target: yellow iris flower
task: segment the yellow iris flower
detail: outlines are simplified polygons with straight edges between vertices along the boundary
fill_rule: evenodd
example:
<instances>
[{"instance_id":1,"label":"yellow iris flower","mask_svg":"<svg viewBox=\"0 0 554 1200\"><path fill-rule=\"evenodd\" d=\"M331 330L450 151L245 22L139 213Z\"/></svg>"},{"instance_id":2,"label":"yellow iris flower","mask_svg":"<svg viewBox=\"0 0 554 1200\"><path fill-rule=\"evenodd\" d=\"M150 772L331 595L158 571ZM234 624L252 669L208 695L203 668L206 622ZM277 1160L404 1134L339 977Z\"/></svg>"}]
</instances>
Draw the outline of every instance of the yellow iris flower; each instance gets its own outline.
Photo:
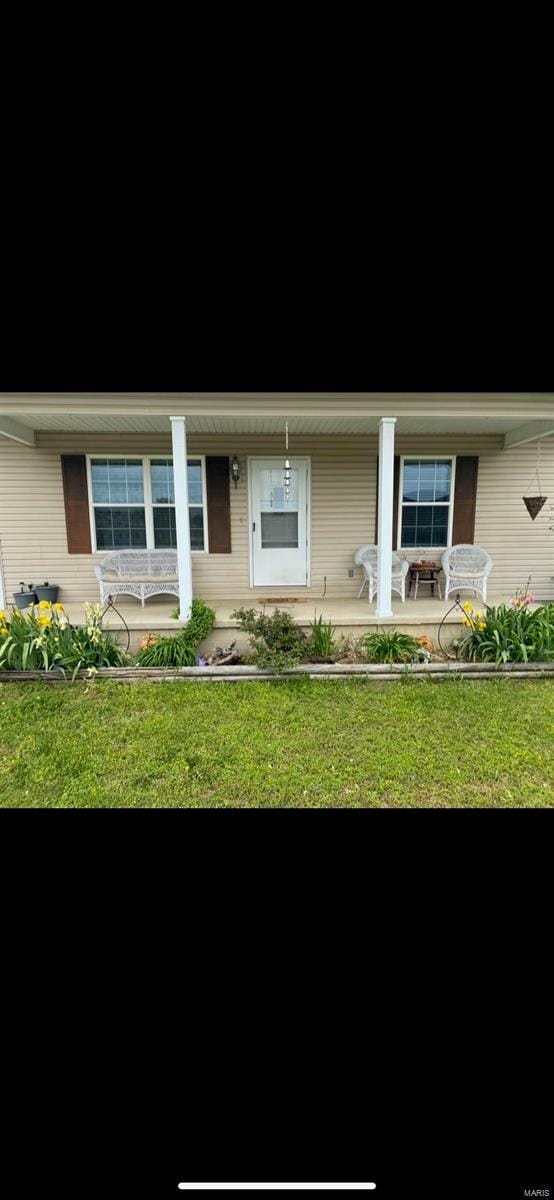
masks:
<instances>
[{"instance_id":1,"label":"yellow iris flower","mask_svg":"<svg viewBox=\"0 0 554 1200\"><path fill-rule=\"evenodd\" d=\"M467 615L462 618L462 625L481 631L486 627L486 620L482 611L474 611L472 603L468 601L463 604L464 611Z\"/></svg>"}]
</instances>

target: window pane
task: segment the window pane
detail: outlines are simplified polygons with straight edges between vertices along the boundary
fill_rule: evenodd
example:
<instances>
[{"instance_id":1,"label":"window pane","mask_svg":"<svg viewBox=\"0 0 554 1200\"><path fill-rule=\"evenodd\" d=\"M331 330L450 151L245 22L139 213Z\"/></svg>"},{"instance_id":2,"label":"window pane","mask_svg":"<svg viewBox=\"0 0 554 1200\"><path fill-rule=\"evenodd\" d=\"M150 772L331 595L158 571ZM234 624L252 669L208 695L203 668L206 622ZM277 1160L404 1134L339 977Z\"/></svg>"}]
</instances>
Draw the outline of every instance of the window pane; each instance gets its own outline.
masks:
<instances>
[{"instance_id":1,"label":"window pane","mask_svg":"<svg viewBox=\"0 0 554 1200\"><path fill-rule=\"evenodd\" d=\"M452 465L450 461L437 461L436 468L435 501L449 501L450 497L451 483Z\"/></svg>"},{"instance_id":2,"label":"window pane","mask_svg":"<svg viewBox=\"0 0 554 1200\"><path fill-rule=\"evenodd\" d=\"M131 503L141 504L144 499L144 494L142 481L135 483L129 481L127 485L127 500Z\"/></svg>"},{"instance_id":3,"label":"window pane","mask_svg":"<svg viewBox=\"0 0 554 1200\"><path fill-rule=\"evenodd\" d=\"M128 500L126 483L124 482L118 483L111 480L109 487L109 499L112 504L125 504Z\"/></svg>"},{"instance_id":4,"label":"window pane","mask_svg":"<svg viewBox=\"0 0 554 1200\"><path fill-rule=\"evenodd\" d=\"M191 550L204 550L204 520L202 508L189 508L190 528Z\"/></svg>"},{"instance_id":5,"label":"window pane","mask_svg":"<svg viewBox=\"0 0 554 1200\"><path fill-rule=\"evenodd\" d=\"M125 508L110 509L112 527L116 530L125 530L130 529L131 525L129 513L129 510Z\"/></svg>"},{"instance_id":6,"label":"window pane","mask_svg":"<svg viewBox=\"0 0 554 1200\"><path fill-rule=\"evenodd\" d=\"M144 504L143 477L142 460L110 459L92 459L91 468L93 499L94 503L125 504L133 503L138 504Z\"/></svg>"},{"instance_id":7,"label":"window pane","mask_svg":"<svg viewBox=\"0 0 554 1200\"><path fill-rule=\"evenodd\" d=\"M409 502L429 503L450 501L450 492L452 465L450 460L431 460L422 459L405 461L403 475L403 500Z\"/></svg>"},{"instance_id":8,"label":"window pane","mask_svg":"<svg viewBox=\"0 0 554 1200\"><path fill-rule=\"evenodd\" d=\"M419 491L418 498L419 502L433 502L434 498L435 484L435 462L430 463L422 463L420 468Z\"/></svg>"},{"instance_id":9,"label":"window pane","mask_svg":"<svg viewBox=\"0 0 554 1200\"><path fill-rule=\"evenodd\" d=\"M107 481L108 475L108 463L106 459L97 459L91 461L91 470L93 479Z\"/></svg>"},{"instance_id":10,"label":"window pane","mask_svg":"<svg viewBox=\"0 0 554 1200\"><path fill-rule=\"evenodd\" d=\"M262 548L298 548L298 513L261 513L261 542Z\"/></svg>"},{"instance_id":11,"label":"window pane","mask_svg":"<svg viewBox=\"0 0 554 1200\"><path fill-rule=\"evenodd\" d=\"M110 497L110 492L108 480L106 478L105 482L97 481L93 481L92 487L93 493L93 499L95 503L109 503Z\"/></svg>"},{"instance_id":12,"label":"window pane","mask_svg":"<svg viewBox=\"0 0 554 1200\"><path fill-rule=\"evenodd\" d=\"M294 511L298 509L299 469L291 468L290 493L287 501L285 493L284 467L275 469L261 469L260 474L260 506L262 512Z\"/></svg>"},{"instance_id":13,"label":"window pane","mask_svg":"<svg viewBox=\"0 0 554 1200\"><path fill-rule=\"evenodd\" d=\"M405 547L417 546L424 547L442 547L447 546L449 505L419 505L414 507L403 507L401 545Z\"/></svg>"},{"instance_id":14,"label":"window pane","mask_svg":"<svg viewBox=\"0 0 554 1200\"><path fill-rule=\"evenodd\" d=\"M153 504L174 504L175 497L174 488L173 463L171 459L152 460L151 465L152 493ZM196 460L188 460L187 467L187 473L189 497L190 504L203 504L202 478L202 464Z\"/></svg>"},{"instance_id":15,"label":"window pane","mask_svg":"<svg viewBox=\"0 0 554 1200\"><path fill-rule=\"evenodd\" d=\"M118 482L125 481L126 474L125 469L125 460L121 459L112 459L108 461L108 472L110 481Z\"/></svg>"},{"instance_id":16,"label":"window pane","mask_svg":"<svg viewBox=\"0 0 554 1200\"><path fill-rule=\"evenodd\" d=\"M152 498L154 504L173 504L175 499L174 492L174 488L173 467L172 460L166 459L151 462Z\"/></svg>"},{"instance_id":17,"label":"window pane","mask_svg":"<svg viewBox=\"0 0 554 1200\"><path fill-rule=\"evenodd\" d=\"M405 462L403 476L403 500L411 502L416 502L418 498L419 474L419 462Z\"/></svg>"},{"instance_id":18,"label":"window pane","mask_svg":"<svg viewBox=\"0 0 554 1200\"><path fill-rule=\"evenodd\" d=\"M175 510L172 506L167 508L154 508L153 513L155 548L177 548ZM191 546L191 550L204 550L204 529L203 512L201 508L189 508Z\"/></svg>"},{"instance_id":19,"label":"window pane","mask_svg":"<svg viewBox=\"0 0 554 1200\"><path fill-rule=\"evenodd\" d=\"M402 547L408 548L416 545L416 540L415 536L416 532L415 525L411 527L406 527L403 525L401 541Z\"/></svg>"},{"instance_id":20,"label":"window pane","mask_svg":"<svg viewBox=\"0 0 554 1200\"><path fill-rule=\"evenodd\" d=\"M125 460L125 464L126 476L129 482L142 482L143 465L141 460Z\"/></svg>"},{"instance_id":21,"label":"window pane","mask_svg":"<svg viewBox=\"0 0 554 1200\"><path fill-rule=\"evenodd\" d=\"M154 531L155 547L160 549L165 548L176 548L177 544L176 535L175 516L175 512L174 508L169 507L165 508L153 508Z\"/></svg>"},{"instance_id":22,"label":"window pane","mask_svg":"<svg viewBox=\"0 0 554 1200\"><path fill-rule=\"evenodd\" d=\"M111 508L97 507L95 511L96 541L98 550L110 550L130 548L146 548L146 530L144 508Z\"/></svg>"},{"instance_id":23,"label":"window pane","mask_svg":"<svg viewBox=\"0 0 554 1200\"><path fill-rule=\"evenodd\" d=\"M437 506L432 509L432 529L431 538L428 544L432 546L446 546L448 538L448 518L449 510L448 506Z\"/></svg>"},{"instance_id":24,"label":"window pane","mask_svg":"<svg viewBox=\"0 0 554 1200\"><path fill-rule=\"evenodd\" d=\"M187 469L189 504L202 504L203 499L202 492L202 468L201 463L188 460Z\"/></svg>"}]
</instances>

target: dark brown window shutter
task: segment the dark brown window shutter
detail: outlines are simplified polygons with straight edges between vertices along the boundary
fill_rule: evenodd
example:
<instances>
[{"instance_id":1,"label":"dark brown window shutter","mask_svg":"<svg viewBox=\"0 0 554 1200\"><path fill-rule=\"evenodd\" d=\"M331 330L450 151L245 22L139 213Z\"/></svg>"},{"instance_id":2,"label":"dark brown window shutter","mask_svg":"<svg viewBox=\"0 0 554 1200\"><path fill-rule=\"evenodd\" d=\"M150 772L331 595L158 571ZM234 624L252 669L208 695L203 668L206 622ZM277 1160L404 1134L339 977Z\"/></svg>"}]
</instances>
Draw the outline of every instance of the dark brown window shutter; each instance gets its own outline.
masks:
<instances>
[{"instance_id":1,"label":"dark brown window shutter","mask_svg":"<svg viewBox=\"0 0 554 1200\"><path fill-rule=\"evenodd\" d=\"M400 476L400 457L395 455L394 460L393 501L393 522L392 545L393 550L396 550L398 538L398 520L399 498ZM377 456L376 498L375 523L375 545L378 541L378 511L379 489L379 456Z\"/></svg>"},{"instance_id":2,"label":"dark brown window shutter","mask_svg":"<svg viewBox=\"0 0 554 1200\"><path fill-rule=\"evenodd\" d=\"M207 456L206 462L209 553L231 553L231 527L229 477L229 456Z\"/></svg>"},{"instance_id":3,"label":"dark brown window shutter","mask_svg":"<svg viewBox=\"0 0 554 1200\"><path fill-rule=\"evenodd\" d=\"M68 552L72 554L88 554L92 553L90 523L90 516L85 455L61 455Z\"/></svg>"},{"instance_id":4,"label":"dark brown window shutter","mask_svg":"<svg viewBox=\"0 0 554 1200\"><path fill-rule=\"evenodd\" d=\"M456 460L452 541L453 545L466 543L473 544L474 540L477 485L479 459L475 456L458 456Z\"/></svg>"}]
</instances>

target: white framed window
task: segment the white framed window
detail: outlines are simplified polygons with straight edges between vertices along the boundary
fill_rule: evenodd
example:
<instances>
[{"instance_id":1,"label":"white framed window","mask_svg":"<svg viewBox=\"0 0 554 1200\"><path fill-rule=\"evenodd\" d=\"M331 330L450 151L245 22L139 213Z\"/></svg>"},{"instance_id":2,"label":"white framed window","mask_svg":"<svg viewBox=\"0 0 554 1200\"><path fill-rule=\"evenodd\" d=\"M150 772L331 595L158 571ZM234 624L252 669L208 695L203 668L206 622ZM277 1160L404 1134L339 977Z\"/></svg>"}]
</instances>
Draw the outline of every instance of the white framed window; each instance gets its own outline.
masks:
<instances>
[{"instance_id":1,"label":"white framed window","mask_svg":"<svg viewBox=\"0 0 554 1200\"><path fill-rule=\"evenodd\" d=\"M140 456L87 455L87 466L93 551L101 552L122 549L153 549L176 548L175 499L172 457ZM205 457L192 455L188 460L189 519L192 553L208 551Z\"/></svg>"},{"instance_id":2,"label":"white framed window","mask_svg":"<svg viewBox=\"0 0 554 1200\"><path fill-rule=\"evenodd\" d=\"M441 457L419 456L403 456L400 465L398 544L397 549L402 550L418 548L423 549L445 548L451 544L456 456Z\"/></svg>"}]
</instances>

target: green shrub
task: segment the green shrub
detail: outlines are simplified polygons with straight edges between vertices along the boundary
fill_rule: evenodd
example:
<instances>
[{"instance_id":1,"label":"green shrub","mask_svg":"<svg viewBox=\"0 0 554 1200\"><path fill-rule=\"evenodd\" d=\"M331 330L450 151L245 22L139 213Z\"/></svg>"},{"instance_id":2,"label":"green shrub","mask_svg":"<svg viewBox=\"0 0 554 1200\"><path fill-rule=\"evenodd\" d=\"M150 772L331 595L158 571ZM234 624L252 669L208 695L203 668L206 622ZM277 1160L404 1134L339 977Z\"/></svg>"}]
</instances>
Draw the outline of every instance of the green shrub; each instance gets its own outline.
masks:
<instances>
[{"instance_id":1,"label":"green shrub","mask_svg":"<svg viewBox=\"0 0 554 1200\"><path fill-rule=\"evenodd\" d=\"M197 647L210 633L215 622L215 612L197 597L192 600L191 616L178 635L158 638L152 635L145 640L141 649L134 660L138 667L180 667L197 665Z\"/></svg>"},{"instance_id":2,"label":"green shrub","mask_svg":"<svg viewBox=\"0 0 554 1200\"><path fill-rule=\"evenodd\" d=\"M360 652L369 662L378 663L404 663L424 660L429 657L428 652L415 637L396 630L370 633L361 638L359 645Z\"/></svg>"},{"instance_id":3,"label":"green shrub","mask_svg":"<svg viewBox=\"0 0 554 1200\"><path fill-rule=\"evenodd\" d=\"M336 631L331 621L327 622L323 622L323 616L321 615L310 624L310 636L309 634L310 652L316 657L329 657L335 654L337 649L334 636Z\"/></svg>"},{"instance_id":4,"label":"green shrub","mask_svg":"<svg viewBox=\"0 0 554 1200\"><path fill-rule=\"evenodd\" d=\"M184 632L174 636L156 638L152 637L145 639L143 646L135 657L135 665L139 667L159 668L163 667L172 668L196 666L197 662L196 649L185 639Z\"/></svg>"},{"instance_id":5,"label":"green shrub","mask_svg":"<svg viewBox=\"0 0 554 1200\"><path fill-rule=\"evenodd\" d=\"M201 599L195 597L192 602L191 615L182 632L186 637L187 642L196 649L200 642L204 640L211 632L215 623L216 615L214 611Z\"/></svg>"},{"instance_id":6,"label":"green shrub","mask_svg":"<svg viewBox=\"0 0 554 1200\"><path fill-rule=\"evenodd\" d=\"M252 609L241 608L231 613L231 619L236 620L243 631L249 634L252 647L252 656L257 666L271 668L278 672L298 664L307 651L307 640L302 630L296 624L291 614L284 610L275 609L271 615Z\"/></svg>"},{"instance_id":7,"label":"green shrub","mask_svg":"<svg viewBox=\"0 0 554 1200\"><path fill-rule=\"evenodd\" d=\"M497 664L520 662L544 662L554 660L554 603L531 611L528 607L519 605L513 606L502 605L485 609L482 613L474 614L470 604L465 604L466 615L465 623L470 631L460 644L460 655L473 661L493 662Z\"/></svg>"},{"instance_id":8,"label":"green shrub","mask_svg":"<svg viewBox=\"0 0 554 1200\"><path fill-rule=\"evenodd\" d=\"M11 616L5 613L0 614L0 670L59 670L71 673L73 680L79 670L121 666L125 661L126 657L115 636L102 628L100 606L85 604L85 626L73 626L68 622L62 604L52 605L43 602L24 611L15 610Z\"/></svg>"}]
</instances>

